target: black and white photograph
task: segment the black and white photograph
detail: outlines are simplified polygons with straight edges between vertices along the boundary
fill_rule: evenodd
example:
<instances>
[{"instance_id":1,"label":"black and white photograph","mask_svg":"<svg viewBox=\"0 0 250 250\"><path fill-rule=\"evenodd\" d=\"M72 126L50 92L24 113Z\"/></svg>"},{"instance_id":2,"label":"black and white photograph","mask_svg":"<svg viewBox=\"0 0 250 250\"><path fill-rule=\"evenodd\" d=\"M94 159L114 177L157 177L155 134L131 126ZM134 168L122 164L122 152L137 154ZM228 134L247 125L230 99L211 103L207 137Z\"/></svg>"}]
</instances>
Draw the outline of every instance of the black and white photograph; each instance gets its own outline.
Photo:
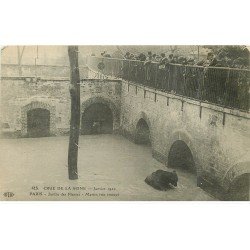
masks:
<instances>
[{"instance_id":1,"label":"black and white photograph","mask_svg":"<svg viewBox=\"0 0 250 250\"><path fill-rule=\"evenodd\" d=\"M250 160L249 85L250 73L249 68L250 46L246 45L124 45L32 46L12 46L1 47L1 95L0 200L35 201L70 201L74 200L117 201L249 201Z\"/></svg>"},{"instance_id":2,"label":"black and white photograph","mask_svg":"<svg viewBox=\"0 0 250 250\"><path fill-rule=\"evenodd\" d=\"M55 1L9 0L1 2L0 27L0 221L1 249L8 250L70 250L82 249L91 250L143 250L174 249L209 250L213 249L240 250L249 249L250 161L250 88L250 73L249 0L230 1L166 0L145 1L87 0Z\"/></svg>"}]
</instances>

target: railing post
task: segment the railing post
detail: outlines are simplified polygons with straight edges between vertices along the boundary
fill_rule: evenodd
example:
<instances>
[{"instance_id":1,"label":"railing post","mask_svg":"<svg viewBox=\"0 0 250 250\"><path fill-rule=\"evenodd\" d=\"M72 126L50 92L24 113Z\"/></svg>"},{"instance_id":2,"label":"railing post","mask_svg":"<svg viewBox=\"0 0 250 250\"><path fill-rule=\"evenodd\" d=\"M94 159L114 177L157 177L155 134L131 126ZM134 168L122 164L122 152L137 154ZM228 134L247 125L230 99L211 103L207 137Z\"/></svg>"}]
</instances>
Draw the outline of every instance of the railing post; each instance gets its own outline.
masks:
<instances>
[{"instance_id":1,"label":"railing post","mask_svg":"<svg viewBox=\"0 0 250 250\"><path fill-rule=\"evenodd\" d=\"M186 64L184 67L184 76L183 74L184 78L184 84L182 90L182 95L187 95L186 90Z\"/></svg>"},{"instance_id":2,"label":"railing post","mask_svg":"<svg viewBox=\"0 0 250 250\"><path fill-rule=\"evenodd\" d=\"M158 66L159 65L155 64L156 66L155 77L154 81L155 79L154 83L155 87L156 90L157 86L157 82L158 72Z\"/></svg>"},{"instance_id":3,"label":"railing post","mask_svg":"<svg viewBox=\"0 0 250 250\"><path fill-rule=\"evenodd\" d=\"M223 106L227 106L227 99L230 100L232 100L232 104L234 104L232 106L236 106L234 105L235 103L234 96L230 96L232 95L232 91L231 87L233 87L229 85L229 79L230 73L230 69L228 69L226 81L225 86L226 92L225 90L223 101ZM231 105L231 103L229 104Z\"/></svg>"},{"instance_id":4,"label":"railing post","mask_svg":"<svg viewBox=\"0 0 250 250\"><path fill-rule=\"evenodd\" d=\"M197 92L198 90L197 96L198 100L202 101L201 100L201 83L203 80L203 71L202 73L202 78L198 77L197 78L198 88ZM198 73L195 73L199 76L200 76L199 72L200 74L199 70Z\"/></svg>"},{"instance_id":5,"label":"railing post","mask_svg":"<svg viewBox=\"0 0 250 250\"><path fill-rule=\"evenodd\" d=\"M129 59L128 64L128 71L127 69L128 75L128 81L131 81L131 67L130 62L131 62Z\"/></svg>"},{"instance_id":6,"label":"railing post","mask_svg":"<svg viewBox=\"0 0 250 250\"><path fill-rule=\"evenodd\" d=\"M202 73L202 87L200 81L199 83L199 94L200 92L199 96L199 100L202 101L204 97L203 94L203 93L205 86L205 76L206 68L203 68Z\"/></svg>"},{"instance_id":7,"label":"railing post","mask_svg":"<svg viewBox=\"0 0 250 250\"><path fill-rule=\"evenodd\" d=\"M171 72L170 68L171 68L169 63L168 68L168 87L167 91L170 92L171 92L170 87L170 70Z\"/></svg>"}]
</instances>

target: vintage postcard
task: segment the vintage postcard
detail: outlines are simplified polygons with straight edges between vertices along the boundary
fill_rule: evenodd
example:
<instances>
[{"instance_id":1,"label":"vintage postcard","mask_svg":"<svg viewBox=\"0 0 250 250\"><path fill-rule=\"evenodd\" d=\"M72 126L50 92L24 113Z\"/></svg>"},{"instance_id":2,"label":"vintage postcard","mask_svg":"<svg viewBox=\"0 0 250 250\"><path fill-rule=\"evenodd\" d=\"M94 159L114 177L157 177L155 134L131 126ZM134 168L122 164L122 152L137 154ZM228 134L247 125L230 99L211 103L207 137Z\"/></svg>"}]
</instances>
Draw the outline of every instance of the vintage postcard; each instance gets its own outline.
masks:
<instances>
[{"instance_id":1,"label":"vintage postcard","mask_svg":"<svg viewBox=\"0 0 250 250\"><path fill-rule=\"evenodd\" d=\"M153 46L24 46L2 46L1 48L0 165L0 201L7 201L138 201L199 201L236 200L249 201L250 177L250 116L249 112L250 100L250 71L249 66L250 46L211 46L202 45L184 46L177 45Z\"/></svg>"}]
</instances>

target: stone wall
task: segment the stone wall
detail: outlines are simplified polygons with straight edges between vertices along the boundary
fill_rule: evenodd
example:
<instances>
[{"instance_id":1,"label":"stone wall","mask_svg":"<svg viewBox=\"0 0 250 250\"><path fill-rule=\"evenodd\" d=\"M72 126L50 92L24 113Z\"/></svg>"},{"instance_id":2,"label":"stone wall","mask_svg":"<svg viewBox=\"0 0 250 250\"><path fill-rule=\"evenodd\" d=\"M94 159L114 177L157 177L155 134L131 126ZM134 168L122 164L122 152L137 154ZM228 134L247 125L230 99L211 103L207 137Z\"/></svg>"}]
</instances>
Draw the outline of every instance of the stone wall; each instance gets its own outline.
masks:
<instances>
[{"instance_id":1,"label":"stone wall","mask_svg":"<svg viewBox=\"0 0 250 250\"><path fill-rule=\"evenodd\" d=\"M69 84L69 80L46 80L42 79L38 82L24 78L6 77L1 80L1 122L10 124L10 130L21 136L25 136L27 132L27 113L30 109L37 108L44 108L50 111L51 128L50 129L53 135L68 133L69 131L70 113L70 105ZM103 80L93 79L91 80L85 80L81 82L81 102L82 112L89 104L97 102L107 104L113 113L114 121L114 130L118 130L119 128L121 85L121 81L109 80Z\"/></svg>"},{"instance_id":2,"label":"stone wall","mask_svg":"<svg viewBox=\"0 0 250 250\"><path fill-rule=\"evenodd\" d=\"M250 157L249 153L250 147L250 135L249 114L237 111L225 109L216 106L161 92L141 86L136 86L123 80L122 88L121 107L121 132L133 140L135 137L137 122L142 118L146 121L149 127L152 147L152 153L155 158L163 162L167 162L170 149L174 142L178 140L184 141L191 151L195 162L198 179L207 179L227 189L230 183L241 173L246 172L250 173Z\"/></svg>"},{"instance_id":3,"label":"stone wall","mask_svg":"<svg viewBox=\"0 0 250 250\"><path fill-rule=\"evenodd\" d=\"M114 118L113 129L119 131L132 140L134 140L136 133L136 126L141 117L149 126L153 157L162 162L167 162L169 153L172 146L177 140L183 141L191 151L197 172L197 180L207 180L217 184L226 190L229 186L239 175L250 172L250 158L249 154L250 146L250 136L249 113L245 113L235 110L231 110L206 103L202 103L186 98L158 91L124 81L107 79L86 79L81 82L81 113L93 103L106 104L112 112ZM36 78L14 77L3 77L1 81L1 122L9 124L11 130L21 136L25 136L27 129L27 111L33 108L44 108L50 111L51 133L55 135L69 133L70 108L69 79L41 78L37 83Z\"/></svg>"},{"instance_id":4,"label":"stone wall","mask_svg":"<svg viewBox=\"0 0 250 250\"><path fill-rule=\"evenodd\" d=\"M63 77L69 77L70 72L69 70L69 66L49 65L23 65L21 66L22 76L30 76L47 77L47 78L54 77L58 77L56 78ZM19 76L19 70L18 65L14 64L1 64L1 76L8 76L10 77ZM80 76L80 78L88 78L89 71L87 66L79 66Z\"/></svg>"}]
</instances>

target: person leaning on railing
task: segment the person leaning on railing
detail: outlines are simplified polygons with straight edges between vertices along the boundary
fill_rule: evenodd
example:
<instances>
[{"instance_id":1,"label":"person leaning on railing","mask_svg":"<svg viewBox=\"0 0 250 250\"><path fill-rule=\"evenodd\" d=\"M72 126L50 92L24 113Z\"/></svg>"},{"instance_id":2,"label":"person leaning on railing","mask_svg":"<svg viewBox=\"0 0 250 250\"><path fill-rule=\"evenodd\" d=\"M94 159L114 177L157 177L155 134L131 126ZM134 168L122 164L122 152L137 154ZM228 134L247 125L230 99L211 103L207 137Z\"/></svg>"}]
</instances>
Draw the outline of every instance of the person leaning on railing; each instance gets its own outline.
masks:
<instances>
[{"instance_id":1,"label":"person leaning on railing","mask_svg":"<svg viewBox=\"0 0 250 250\"><path fill-rule=\"evenodd\" d=\"M170 64L171 63L175 63L174 57L173 54L170 54L168 58Z\"/></svg>"},{"instance_id":2,"label":"person leaning on railing","mask_svg":"<svg viewBox=\"0 0 250 250\"><path fill-rule=\"evenodd\" d=\"M126 52L124 56L124 59L131 59L130 56L130 52Z\"/></svg>"},{"instance_id":3,"label":"person leaning on railing","mask_svg":"<svg viewBox=\"0 0 250 250\"><path fill-rule=\"evenodd\" d=\"M199 66L207 67L211 66L209 67L215 66L218 62L216 58L212 52L209 52L207 56L207 59L206 60L202 60L198 61L196 65Z\"/></svg>"},{"instance_id":4,"label":"person leaning on railing","mask_svg":"<svg viewBox=\"0 0 250 250\"><path fill-rule=\"evenodd\" d=\"M137 58L137 60L142 61L146 61L146 57L147 58L145 54L144 53L140 53Z\"/></svg>"},{"instance_id":5,"label":"person leaning on railing","mask_svg":"<svg viewBox=\"0 0 250 250\"><path fill-rule=\"evenodd\" d=\"M152 62L157 62L157 56L158 55L154 54L152 56Z\"/></svg>"},{"instance_id":6,"label":"person leaning on railing","mask_svg":"<svg viewBox=\"0 0 250 250\"><path fill-rule=\"evenodd\" d=\"M161 56L158 67L158 77L157 81L156 88L161 89L163 84L164 84L166 76L166 66L169 62L165 54L166 53L161 53Z\"/></svg>"},{"instance_id":7,"label":"person leaning on railing","mask_svg":"<svg viewBox=\"0 0 250 250\"><path fill-rule=\"evenodd\" d=\"M152 79L151 80L152 76L151 78L152 73L152 69L151 65L153 58L152 52L150 51L149 50L145 63L144 61L145 73L145 79L148 84L150 84L150 82Z\"/></svg>"}]
</instances>

